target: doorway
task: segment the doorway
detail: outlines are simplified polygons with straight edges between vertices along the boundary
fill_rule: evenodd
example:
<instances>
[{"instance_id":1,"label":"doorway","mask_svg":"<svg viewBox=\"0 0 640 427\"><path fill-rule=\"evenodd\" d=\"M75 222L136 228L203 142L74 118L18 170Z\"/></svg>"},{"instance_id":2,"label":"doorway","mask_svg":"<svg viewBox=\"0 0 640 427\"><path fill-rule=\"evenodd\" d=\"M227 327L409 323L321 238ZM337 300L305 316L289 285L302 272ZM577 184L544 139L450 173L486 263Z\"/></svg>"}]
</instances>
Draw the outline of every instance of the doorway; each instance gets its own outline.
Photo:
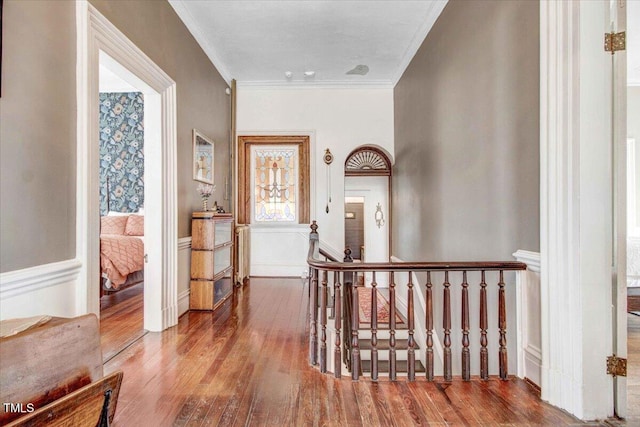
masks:
<instances>
[{"instance_id":1,"label":"doorway","mask_svg":"<svg viewBox=\"0 0 640 427\"><path fill-rule=\"evenodd\" d=\"M364 216L364 197L345 197L345 248L351 249L351 256L354 261L364 262L365 257Z\"/></svg>"},{"instance_id":2,"label":"doorway","mask_svg":"<svg viewBox=\"0 0 640 427\"><path fill-rule=\"evenodd\" d=\"M78 106L77 243L77 257L83 262L77 298L77 312L100 314L100 250L99 233L100 227L99 196L99 105L97 101L99 94L99 64L109 62L109 68L143 93L145 126L144 139L144 171L145 193L143 233L144 237L144 270L145 290L143 298L144 330L160 331L176 324L178 316L177 295L177 188L176 165L176 83L87 1L78 1L76 5L78 48L78 71L77 76Z\"/></svg>"},{"instance_id":3,"label":"doorway","mask_svg":"<svg viewBox=\"0 0 640 427\"><path fill-rule=\"evenodd\" d=\"M145 148L144 90L127 81L128 73L122 73L123 66L101 51L99 57L99 160L100 260L100 324L102 351L105 362L133 343L147 332L144 328L144 264Z\"/></svg>"},{"instance_id":4,"label":"doorway","mask_svg":"<svg viewBox=\"0 0 640 427\"><path fill-rule=\"evenodd\" d=\"M360 146L350 153L345 162L345 177L344 181L345 195L345 243L348 247L348 227L358 222L357 216L353 219L349 219L349 203L354 203L354 208L361 205L362 229L362 242L359 255L362 262L389 262L391 244L390 237L391 224L390 201L391 175L391 165L390 156L379 147L369 146ZM388 277L380 274L376 281L379 287L388 287ZM364 285L370 284L373 276L368 272L364 277ZM352 257L354 249L352 246Z\"/></svg>"}]
</instances>

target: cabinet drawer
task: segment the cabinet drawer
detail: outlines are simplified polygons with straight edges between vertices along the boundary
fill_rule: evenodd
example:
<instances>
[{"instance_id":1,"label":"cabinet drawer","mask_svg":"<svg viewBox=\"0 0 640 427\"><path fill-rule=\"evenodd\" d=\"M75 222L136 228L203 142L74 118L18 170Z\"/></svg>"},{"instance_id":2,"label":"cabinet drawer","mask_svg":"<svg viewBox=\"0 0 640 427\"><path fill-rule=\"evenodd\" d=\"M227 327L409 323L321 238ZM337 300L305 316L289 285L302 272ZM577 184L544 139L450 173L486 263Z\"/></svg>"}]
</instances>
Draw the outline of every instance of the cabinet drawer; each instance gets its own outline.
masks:
<instances>
[{"instance_id":1,"label":"cabinet drawer","mask_svg":"<svg viewBox=\"0 0 640 427\"><path fill-rule=\"evenodd\" d=\"M215 244L216 246L232 241L232 221L227 221L225 222L216 222L215 227Z\"/></svg>"},{"instance_id":2,"label":"cabinet drawer","mask_svg":"<svg viewBox=\"0 0 640 427\"><path fill-rule=\"evenodd\" d=\"M215 251L214 259L215 265L214 270L214 274L217 274L229 267L230 267L231 263L231 246L227 246L227 247L219 249Z\"/></svg>"},{"instance_id":3,"label":"cabinet drawer","mask_svg":"<svg viewBox=\"0 0 640 427\"><path fill-rule=\"evenodd\" d=\"M190 309L197 310L213 310L214 304L214 281L208 281L192 280L190 284Z\"/></svg>"},{"instance_id":4,"label":"cabinet drawer","mask_svg":"<svg viewBox=\"0 0 640 427\"><path fill-rule=\"evenodd\" d=\"M213 279L214 273L214 255L213 251L201 250L192 250L191 255L191 279Z\"/></svg>"},{"instance_id":5,"label":"cabinet drawer","mask_svg":"<svg viewBox=\"0 0 640 427\"><path fill-rule=\"evenodd\" d=\"M194 219L192 222L192 249L214 249L214 239L215 225L213 221L205 219Z\"/></svg>"}]
</instances>

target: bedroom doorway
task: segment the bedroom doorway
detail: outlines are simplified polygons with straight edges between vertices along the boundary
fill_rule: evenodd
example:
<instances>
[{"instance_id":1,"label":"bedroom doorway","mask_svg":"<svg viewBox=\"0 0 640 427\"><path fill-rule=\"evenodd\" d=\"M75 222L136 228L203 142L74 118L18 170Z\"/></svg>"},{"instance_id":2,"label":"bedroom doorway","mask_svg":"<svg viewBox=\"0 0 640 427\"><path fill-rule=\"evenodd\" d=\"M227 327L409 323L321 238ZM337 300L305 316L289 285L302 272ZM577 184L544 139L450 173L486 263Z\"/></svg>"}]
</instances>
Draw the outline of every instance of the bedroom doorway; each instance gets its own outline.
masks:
<instances>
[{"instance_id":1,"label":"bedroom doorway","mask_svg":"<svg viewBox=\"0 0 640 427\"><path fill-rule=\"evenodd\" d=\"M77 197L77 257L82 263L76 302L78 313L94 313L100 316L100 223L99 196L100 180L98 168L100 128L99 123L100 109L98 104L100 64L111 61L109 67L144 95L144 222L144 289L143 297L144 329L151 331L161 331L176 324L178 317L177 288L177 190L176 84L171 78L87 1L76 1L77 33L78 150Z\"/></svg>"},{"instance_id":2,"label":"bedroom doorway","mask_svg":"<svg viewBox=\"0 0 640 427\"><path fill-rule=\"evenodd\" d=\"M100 325L102 350L105 363L148 332L144 329L144 291L145 249L144 245L145 167L145 104L144 89L129 81L127 72L123 72L124 67L103 52L99 54L99 160L100 260Z\"/></svg>"}]
</instances>

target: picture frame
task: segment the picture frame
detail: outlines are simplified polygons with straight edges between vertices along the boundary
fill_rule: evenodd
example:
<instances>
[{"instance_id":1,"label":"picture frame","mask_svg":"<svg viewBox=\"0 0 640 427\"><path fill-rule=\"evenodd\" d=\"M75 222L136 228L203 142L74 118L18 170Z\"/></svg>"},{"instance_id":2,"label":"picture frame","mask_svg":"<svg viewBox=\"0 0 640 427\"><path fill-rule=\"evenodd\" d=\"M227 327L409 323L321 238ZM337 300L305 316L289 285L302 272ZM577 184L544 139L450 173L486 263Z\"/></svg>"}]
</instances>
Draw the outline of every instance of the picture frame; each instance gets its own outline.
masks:
<instances>
[{"instance_id":1,"label":"picture frame","mask_svg":"<svg viewBox=\"0 0 640 427\"><path fill-rule=\"evenodd\" d=\"M213 185L214 183L214 142L197 129L193 129L192 135L193 143L193 180Z\"/></svg>"}]
</instances>

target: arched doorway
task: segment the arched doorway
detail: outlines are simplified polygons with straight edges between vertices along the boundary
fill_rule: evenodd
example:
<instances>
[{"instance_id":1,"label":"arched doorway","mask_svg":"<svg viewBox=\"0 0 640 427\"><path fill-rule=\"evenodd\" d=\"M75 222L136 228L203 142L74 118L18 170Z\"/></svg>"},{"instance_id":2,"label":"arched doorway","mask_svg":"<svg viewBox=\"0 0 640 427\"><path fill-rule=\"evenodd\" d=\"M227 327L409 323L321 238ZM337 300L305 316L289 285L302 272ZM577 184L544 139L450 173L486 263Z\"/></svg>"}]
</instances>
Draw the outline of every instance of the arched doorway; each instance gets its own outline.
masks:
<instances>
[{"instance_id":1,"label":"arched doorway","mask_svg":"<svg viewBox=\"0 0 640 427\"><path fill-rule=\"evenodd\" d=\"M392 173L390 156L383 149L373 146L365 145L356 148L346 157L344 170L345 178L345 246L351 249L355 260L365 262L389 262L391 244L390 235L392 217L390 209L391 195L391 181Z\"/></svg>"}]
</instances>

